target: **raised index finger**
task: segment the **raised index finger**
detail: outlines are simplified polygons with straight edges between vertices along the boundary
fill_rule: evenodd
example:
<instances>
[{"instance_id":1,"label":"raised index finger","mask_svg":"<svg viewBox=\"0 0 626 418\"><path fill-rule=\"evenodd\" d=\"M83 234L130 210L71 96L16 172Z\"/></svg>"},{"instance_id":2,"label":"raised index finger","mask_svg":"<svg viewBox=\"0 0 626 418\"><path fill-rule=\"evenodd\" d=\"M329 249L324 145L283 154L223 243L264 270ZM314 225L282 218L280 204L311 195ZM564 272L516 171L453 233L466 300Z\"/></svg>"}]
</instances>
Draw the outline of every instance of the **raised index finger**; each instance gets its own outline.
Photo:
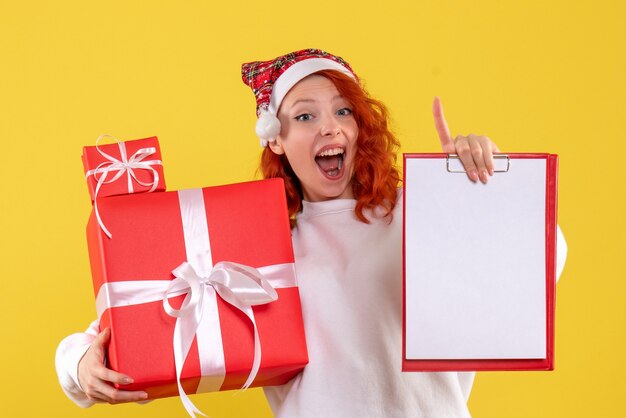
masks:
<instances>
[{"instance_id":1,"label":"raised index finger","mask_svg":"<svg viewBox=\"0 0 626 418\"><path fill-rule=\"evenodd\" d=\"M436 129L441 143L442 149L446 153L455 153L455 149L454 142L450 134L448 126L444 116L443 111L442 105L439 97L435 96L432 109Z\"/></svg>"}]
</instances>

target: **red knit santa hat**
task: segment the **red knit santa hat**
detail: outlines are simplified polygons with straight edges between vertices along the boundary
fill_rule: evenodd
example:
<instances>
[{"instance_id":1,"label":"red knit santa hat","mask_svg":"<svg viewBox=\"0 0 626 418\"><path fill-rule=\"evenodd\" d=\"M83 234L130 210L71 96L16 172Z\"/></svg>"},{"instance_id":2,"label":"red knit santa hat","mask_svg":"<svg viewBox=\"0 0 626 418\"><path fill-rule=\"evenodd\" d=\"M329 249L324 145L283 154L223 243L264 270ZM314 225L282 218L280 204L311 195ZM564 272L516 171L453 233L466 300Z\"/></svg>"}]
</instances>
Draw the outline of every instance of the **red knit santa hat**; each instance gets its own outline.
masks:
<instances>
[{"instance_id":1,"label":"red knit santa hat","mask_svg":"<svg viewBox=\"0 0 626 418\"><path fill-rule=\"evenodd\" d=\"M280 132L280 122L276 116L281 103L285 96L294 85L307 76L322 70L334 70L342 72L358 80L348 63L341 58L318 49L304 49L284 55L268 61L259 61L242 64L242 79L254 92L257 104L257 113L256 134L260 138L262 147L266 147L270 141L274 141Z\"/></svg>"}]
</instances>

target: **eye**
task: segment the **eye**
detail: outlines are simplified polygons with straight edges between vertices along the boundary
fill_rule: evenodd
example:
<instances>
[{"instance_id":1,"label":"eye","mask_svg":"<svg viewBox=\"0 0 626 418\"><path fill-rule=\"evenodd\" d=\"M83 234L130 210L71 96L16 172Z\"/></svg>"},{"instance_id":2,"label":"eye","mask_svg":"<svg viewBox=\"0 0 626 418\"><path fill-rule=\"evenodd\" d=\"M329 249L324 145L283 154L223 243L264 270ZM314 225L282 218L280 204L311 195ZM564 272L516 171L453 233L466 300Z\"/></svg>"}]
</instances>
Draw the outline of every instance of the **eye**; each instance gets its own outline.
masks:
<instances>
[{"instance_id":1,"label":"eye","mask_svg":"<svg viewBox=\"0 0 626 418\"><path fill-rule=\"evenodd\" d=\"M298 115L294 119L297 121L308 121L312 119L313 117L313 115L306 113Z\"/></svg>"},{"instance_id":2,"label":"eye","mask_svg":"<svg viewBox=\"0 0 626 418\"><path fill-rule=\"evenodd\" d=\"M346 107L346 108L339 109L337 112L337 115L342 116L348 116L353 114L351 113L353 113L351 109Z\"/></svg>"}]
</instances>

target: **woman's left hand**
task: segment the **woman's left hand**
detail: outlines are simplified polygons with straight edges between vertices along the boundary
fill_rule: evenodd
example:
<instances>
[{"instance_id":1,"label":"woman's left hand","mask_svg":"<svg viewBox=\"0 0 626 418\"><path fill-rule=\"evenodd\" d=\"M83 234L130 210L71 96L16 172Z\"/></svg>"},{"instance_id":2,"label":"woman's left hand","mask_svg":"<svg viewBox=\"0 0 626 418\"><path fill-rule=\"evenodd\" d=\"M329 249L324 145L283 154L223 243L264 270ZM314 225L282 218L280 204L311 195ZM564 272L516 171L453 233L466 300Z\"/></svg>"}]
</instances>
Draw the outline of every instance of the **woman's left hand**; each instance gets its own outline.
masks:
<instances>
[{"instance_id":1,"label":"woman's left hand","mask_svg":"<svg viewBox=\"0 0 626 418\"><path fill-rule=\"evenodd\" d=\"M500 151L494 142L489 137L472 134L465 136L459 135L453 140L451 136L443 113L443 109L439 98L435 97L433 104L433 113L436 129L440 139L443 152L445 153L458 155L466 171L469 178L474 182L479 180L486 185L489 176L493 175L494 170L493 153L499 153Z\"/></svg>"}]
</instances>

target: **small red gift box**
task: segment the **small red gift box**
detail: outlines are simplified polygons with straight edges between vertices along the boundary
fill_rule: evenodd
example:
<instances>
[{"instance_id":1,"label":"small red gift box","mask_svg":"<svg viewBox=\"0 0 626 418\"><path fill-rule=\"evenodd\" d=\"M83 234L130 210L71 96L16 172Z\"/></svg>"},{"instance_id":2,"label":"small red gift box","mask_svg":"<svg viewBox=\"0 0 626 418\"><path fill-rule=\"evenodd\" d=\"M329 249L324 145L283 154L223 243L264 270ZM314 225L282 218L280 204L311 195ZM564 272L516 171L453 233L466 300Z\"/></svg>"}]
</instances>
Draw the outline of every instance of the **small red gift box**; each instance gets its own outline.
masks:
<instances>
[{"instance_id":1,"label":"small red gift box","mask_svg":"<svg viewBox=\"0 0 626 418\"><path fill-rule=\"evenodd\" d=\"M102 135L97 141L95 146L87 146L83 148L82 158L90 195L92 200L103 197L153 191L165 191L165 183L160 150L157 137L153 137L135 140L99 145L100 140L106 138L114 138L108 135Z\"/></svg>"},{"instance_id":2,"label":"small red gift box","mask_svg":"<svg viewBox=\"0 0 626 418\"><path fill-rule=\"evenodd\" d=\"M92 274L101 328L111 327L108 361L111 368L133 377L135 383L123 386L125 390L146 390L150 399L178 395L177 367L184 392L179 392L185 403L186 393L233 389L246 386L282 385L299 372L308 362L298 289L296 284L288 214L282 179L273 179L224 186L168 192L114 196L99 200L99 212L113 235L112 240L104 234L93 212L88 222L87 233ZM254 300L263 291L276 300L265 304L243 303L237 297L242 288L248 288ZM255 360L261 360L253 382L247 381L255 368ZM165 292L172 297L163 301Z\"/></svg>"}]
</instances>

